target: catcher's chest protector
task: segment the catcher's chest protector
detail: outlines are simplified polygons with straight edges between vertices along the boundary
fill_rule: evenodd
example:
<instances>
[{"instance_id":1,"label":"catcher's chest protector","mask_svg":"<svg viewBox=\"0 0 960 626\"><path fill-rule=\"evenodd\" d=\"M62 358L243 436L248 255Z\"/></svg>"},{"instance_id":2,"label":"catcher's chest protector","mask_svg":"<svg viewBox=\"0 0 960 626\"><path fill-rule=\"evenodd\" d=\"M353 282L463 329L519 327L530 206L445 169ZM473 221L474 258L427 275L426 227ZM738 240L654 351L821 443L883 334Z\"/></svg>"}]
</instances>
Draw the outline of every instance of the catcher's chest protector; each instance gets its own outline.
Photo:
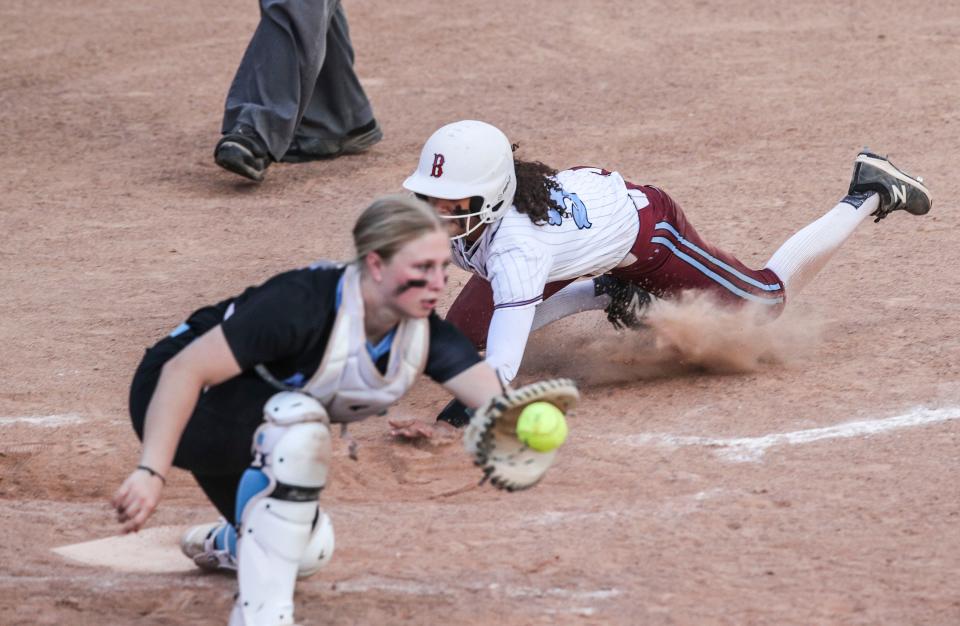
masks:
<instances>
[{"instance_id":1,"label":"catcher's chest protector","mask_svg":"<svg viewBox=\"0 0 960 626\"><path fill-rule=\"evenodd\" d=\"M429 345L429 321L425 319L405 319L400 322L393 338L386 372L381 374L366 349L363 303L360 288L360 270L355 264L346 267L343 279L342 299L323 359L317 371L301 390L319 400L326 409L332 422L350 422L383 412L402 397L425 368Z\"/></svg>"}]
</instances>

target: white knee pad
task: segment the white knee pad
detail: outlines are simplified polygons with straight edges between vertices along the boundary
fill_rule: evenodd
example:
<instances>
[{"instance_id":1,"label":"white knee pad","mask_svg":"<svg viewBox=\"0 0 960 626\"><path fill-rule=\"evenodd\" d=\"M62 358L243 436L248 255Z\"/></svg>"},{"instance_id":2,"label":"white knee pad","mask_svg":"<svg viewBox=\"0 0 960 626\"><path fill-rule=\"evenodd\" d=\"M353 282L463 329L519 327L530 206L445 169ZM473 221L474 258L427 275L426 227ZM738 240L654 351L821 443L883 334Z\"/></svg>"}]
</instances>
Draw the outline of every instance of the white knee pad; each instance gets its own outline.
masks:
<instances>
[{"instance_id":1,"label":"white knee pad","mask_svg":"<svg viewBox=\"0 0 960 626\"><path fill-rule=\"evenodd\" d=\"M293 624L293 592L301 562L316 544L314 556L309 559L315 571L329 560L333 547L332 527L326 515L318 512L319 491L325 486L331 454L331 440L326 413L315 399L298 393L284 392L272 397L265 406L265 422L254 436L255 463L269 480L269 484L244 505L238 537L238 574L239 592L230 620L230 626L271 626Z\"/></svg>"},{"instance_id":2,"label":"white knee pad","mask_svg":"<svg viewBox=\"0 0 960 626\"><path fill-rule=\"evenodd\" d=\"M320 403L312 397L293 392L281 392L271 397L266 404L264 414L265 421L257 430L254 437L255 466L259 466L270 479L272 489L266 494L276 498L294 501L316 500L320 489L325 486L331 454L331 438L327 414Z\"/></svg>"}]
</instances>

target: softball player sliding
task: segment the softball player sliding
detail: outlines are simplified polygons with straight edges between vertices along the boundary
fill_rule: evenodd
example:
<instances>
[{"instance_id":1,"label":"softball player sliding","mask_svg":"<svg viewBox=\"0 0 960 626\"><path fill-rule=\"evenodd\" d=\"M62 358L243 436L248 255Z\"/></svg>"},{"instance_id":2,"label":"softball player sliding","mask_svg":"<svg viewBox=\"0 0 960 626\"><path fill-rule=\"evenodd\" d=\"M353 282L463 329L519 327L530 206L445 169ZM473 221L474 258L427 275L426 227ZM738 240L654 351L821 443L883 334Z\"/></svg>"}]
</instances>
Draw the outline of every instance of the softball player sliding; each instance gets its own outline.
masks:
<instances>
[{"instance_id":1,"label":"softball player sliding","mask_svg":"<svg viewBox=\"0 0 960 626\"><path fill-rule=\"evenodd\" d=\"M481 121L461 121L439 128L424 145L416 171L404 183L404 187L430 202L448 222L455 264L475 274L452 305L447 317L480 348L486 345L486 359L506 382L517 375L530 331L564 316L591 309L605 309L612 324L636 327L651 294L666 298L686 289L708 290L727 302L754 302L779 315L788 296L800 291L867 217L875 215L877 222L896 209L920 216L931 210L931 196L919 179L911 178L882 157L864 151L858 155L848 194L829 212L788 239L759 271L747 267L733 256L702 240L673 199L659 188L627 182L617 173L589 166L557 171L541 163L514 160L512 144L499 129ZM459 426L467 421L463 406L452 403L438 418ZM592 281L573 281L592 275Z\"/></svg>"}]
</instances>

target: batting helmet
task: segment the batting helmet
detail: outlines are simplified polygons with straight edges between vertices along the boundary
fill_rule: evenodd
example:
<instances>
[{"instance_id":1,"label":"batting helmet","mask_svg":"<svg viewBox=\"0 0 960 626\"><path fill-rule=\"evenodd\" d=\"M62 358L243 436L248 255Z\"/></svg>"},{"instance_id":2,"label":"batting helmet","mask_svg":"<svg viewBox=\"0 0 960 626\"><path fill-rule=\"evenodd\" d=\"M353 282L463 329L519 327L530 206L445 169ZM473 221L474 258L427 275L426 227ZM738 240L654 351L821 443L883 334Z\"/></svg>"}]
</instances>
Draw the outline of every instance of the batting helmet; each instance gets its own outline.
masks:
<instances>
[{"instance_id":1,"label":"batting helmet","mask_svg":"<svg viewBox=\"0 0 960 626\"><path fill-rule=\"evenodd\" d=\"M479 217L479 222L460 237L465 236L484 223L491 223L500 218L511 205L516 191L516 178L511 144L503 132L491 125L480 121L466 120L445 125L431 135L423 147L417 170L402 183L405 188L419 195L452 200L471 198L470 214L466 216L441 216L451 220L466 217Z\"/></svg>"}]
</instances>

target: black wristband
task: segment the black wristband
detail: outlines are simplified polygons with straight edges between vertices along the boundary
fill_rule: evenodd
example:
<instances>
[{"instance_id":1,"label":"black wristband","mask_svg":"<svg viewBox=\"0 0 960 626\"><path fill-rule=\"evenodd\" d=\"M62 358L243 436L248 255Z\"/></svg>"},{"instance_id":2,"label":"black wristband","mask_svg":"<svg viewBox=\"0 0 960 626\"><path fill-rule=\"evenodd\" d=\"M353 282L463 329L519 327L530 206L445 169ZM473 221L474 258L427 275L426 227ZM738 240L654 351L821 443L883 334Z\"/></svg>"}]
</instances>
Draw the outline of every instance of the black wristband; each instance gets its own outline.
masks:
<instances>
[{"instance_id":1,"label":"black wristband","mask_svg":"<svg viewBox=\"0 0 960 626\"><path fill-rule=\"evenodd\" d=\"M166 485L166 481L165 477L151 468L147 466L143 465L138 465L136 469L143 470L147 472L152 476L154 476L160 479L164 485Z\"/></svg>"}]
</instances>

